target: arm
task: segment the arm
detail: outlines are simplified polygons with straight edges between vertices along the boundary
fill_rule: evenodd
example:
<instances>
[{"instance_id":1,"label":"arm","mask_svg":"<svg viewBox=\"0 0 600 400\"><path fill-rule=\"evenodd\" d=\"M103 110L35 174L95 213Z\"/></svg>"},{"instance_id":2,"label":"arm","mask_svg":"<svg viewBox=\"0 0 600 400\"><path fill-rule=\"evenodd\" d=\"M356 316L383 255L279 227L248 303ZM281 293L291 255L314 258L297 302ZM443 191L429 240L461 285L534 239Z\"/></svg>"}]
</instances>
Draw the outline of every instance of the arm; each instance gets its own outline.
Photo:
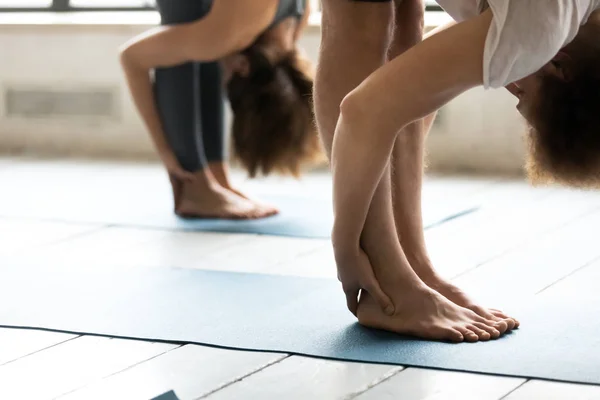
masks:
<instances>
[{"instance_id":1,"label":"arm","mask_svg":"<svg viewBox=\"0 0 600 400\"><path fill-rule=\"evenodd\" d=\"M376 71L344 99L334 139L332 154L332 165L334 188L335 225L333 233L334 245L342 252L355 253L374 192L388 162L397 134L404 126L433 112L458 95L471 88L483 84L483 58L484 44L492 17L489 11L480 16L456 25L427 39Z\"/></svg>"},{"instance_id":2,"label":"arm","mask_svg":"<svg viewBox=\"0 0 600 400\"><path fill-rule=\"evenodd\" d=\"M311 1L307 0L305 10L303 15L301 19L298 23L298 25L294 34L294 41L297 42L304 30L307 26L309 21L310 16L312 12Z\"/></svg>"},{"instance_id":3,"label":"arm","mask_svg":"<svg viewBox=\"0 0 600 400\"><path fill-rule=\"evenodd\" d=\"M150 72L153 68L174 66L191 61L212 61L248 46L260 32L262 28L261 24L268 24L268 15L255 15L257 7L248 3L241 2L232 8L231 1L216 1L211 11L206 17L196 22L155 28L135 38L123 46L120 52L121 64L135 105L145 125L148 130L160 156L170 172L183 179L193 178L181 169L163 133L150 78ZM250 24L245 21L249 14L254 18Z\"/></svg>"}]
</instances>

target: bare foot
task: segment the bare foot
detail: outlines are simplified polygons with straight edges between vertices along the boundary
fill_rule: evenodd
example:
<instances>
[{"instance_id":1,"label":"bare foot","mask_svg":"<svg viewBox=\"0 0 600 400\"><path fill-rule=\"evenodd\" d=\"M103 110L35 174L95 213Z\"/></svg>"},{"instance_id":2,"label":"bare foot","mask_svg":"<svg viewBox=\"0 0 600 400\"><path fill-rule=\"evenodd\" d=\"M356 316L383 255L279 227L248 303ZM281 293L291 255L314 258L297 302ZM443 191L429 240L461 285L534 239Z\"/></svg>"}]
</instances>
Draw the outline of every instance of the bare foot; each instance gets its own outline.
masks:
<instances>
[{"instance_id":1,"label":"bare foot","mask_svg":"<svg viewBox=\"0 0 600 400\"><path fill-rule=\"evenodd\" d=\"M359 323L368 327L385 330L426 339L456 342L471 342L484 341L500 338L502 330L506 330L506 325L502 322L497 322L485 319L469 309L458 306L430 288L424 286L422 288L405 291L402 296L394 299L396 310L395 315L391 317L384 314L379 306L369 294L363 291L359 302L358 315Z\"/></svg>"},{"instance_id":2,"label":"bare foot","mask_svg":"<svg viewBox=\"0 0 600 400\"><path fill-rule=\"evenodd\" d=\"M449 300L458 305L469 309L481 316L487 319L499 322L500 321L506 322L508 331L518 328L520 324L518 320L508 316L499 310L486 308L479 305L458 287L440 277L437 276L432 278L423 279L426 285L441 294Z\"/></svg>"},{"instance_id":3,"label":"bare foot","mask_svg":"<svg viewBox=\"0 0 600 400\"><path fill-rule=\"evenodd\" d=\"M229 174L227 166L224 162L209 162L209 168L212 174L218 183L221 187L230 191L236 195L252 202L255 206L267 211L273 215L279 214L279 210L273 206L251 198L246 195L232 186L229 178Z\"/></svg>"},{"instance_id":4,"label":"bare foot","mask_svg":"<svg viewBox=\"0 0 600 400\"><path fill-rule=\"evenodd\" d=\"M279 213L279 210L274 206L270 205L249 197L235 188L228 186L224 186L224 188L245 199L251 202L258 207L267 210L273 214L270 215L275 215Z\"/></svg>"},{"instance_id":5,"label":"bare foot","mask_svg":"<svg viewBox=\"0 0 600 400\"><path fill-rule=\"evenodd\" d=\"M267 207L261 207L216 184L204 185L196 183L189 184L184 184L177 204L176 213L182 217L191 218L209 218L232 219L255 219L268 217L276 214L275 211Z\"/></svg>"}]
</instances>

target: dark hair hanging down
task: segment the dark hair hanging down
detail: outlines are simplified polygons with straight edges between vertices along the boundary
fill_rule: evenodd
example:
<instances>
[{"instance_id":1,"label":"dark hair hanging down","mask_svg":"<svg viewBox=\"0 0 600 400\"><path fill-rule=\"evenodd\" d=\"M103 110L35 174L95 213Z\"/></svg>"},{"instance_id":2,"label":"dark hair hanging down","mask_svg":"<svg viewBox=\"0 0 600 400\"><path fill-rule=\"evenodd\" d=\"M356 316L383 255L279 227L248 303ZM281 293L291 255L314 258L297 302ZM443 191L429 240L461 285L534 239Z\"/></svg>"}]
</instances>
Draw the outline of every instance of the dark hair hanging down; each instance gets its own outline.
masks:
<instances>
[{"instance_id":1,"label":"dark hair hanging down","mask_svg":"<svg viewBox=\"0 0 600 400\"><path fill-rule=\"evenodd\" d=\"M253 177L260 173L266 175L275 172L299 176L303 164L323 160L323 154L314 123L312 108L312 94L313 80L309 61L302 59L296 51L288 54L275 64L271 63L261 50L260 45L254 45L243 53L249 59L250 69L248 76L234 75L227 86L229 100L233 111L232 142L234 156Z\"/></svg>"},{"instance_id":2,"label":"dark hair hanging down","mask_svg":"<svg viewBox=\"0 0 600 400\"><path fill-rule=\"evenodd\" d=\"M541 86L538 100L528 136L530 149L527 169L533 183L555 182L576 187L600 188L600 40L600 23L594 22L584 26L575 40L566 49L572 61L568 66L570 76L567 82L551 76L544 76L541 81Z\"/></svg>"}]
</instances>

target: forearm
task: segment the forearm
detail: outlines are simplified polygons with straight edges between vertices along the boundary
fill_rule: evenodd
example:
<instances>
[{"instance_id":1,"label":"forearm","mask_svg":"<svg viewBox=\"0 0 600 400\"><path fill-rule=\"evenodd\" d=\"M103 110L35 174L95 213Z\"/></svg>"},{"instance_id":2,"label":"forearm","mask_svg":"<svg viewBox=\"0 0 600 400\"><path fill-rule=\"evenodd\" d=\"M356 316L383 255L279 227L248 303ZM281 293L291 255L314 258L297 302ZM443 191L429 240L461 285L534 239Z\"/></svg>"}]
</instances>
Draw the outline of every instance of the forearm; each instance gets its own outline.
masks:
<instances>
[{"instance_id":1,"label":"forearm","mask_svg":"<svg viewBox=\"0 0 600 400\"><path fill-rule=\"evenodd\" d=\"M392 149L398 130L391 127L378 126L367 114L368 110L360 107L360 99L351 96L342 104L340 117L335 134L332 152L332 161L334 208L335 219L333 235L334 246L337 252L345 253L357 250L370 205L376 189L389 161Z\"/></svg>"},{"instance_id":2,"label":"forearm","mask_svg":"<svg viewBox=\"0 0 600 400\"><path fill-rule=\"evenodd\" d=\"M163 131L157 107L150 77L150 70L144 67L137 65L134 60L130 59L125 55L122 55L121 62L130 93L135 106L143 122L146 127L159 154L166 152L171 150Z\"/></svg>"},{"instance_id":3,"label":"forearm","mask_svg":"<svg viewBox=\"0 0 600 400\"><path fill-rule=\"evenodd\" d=\"M332 160L335 222L333 234L334 244L342 253L358 246L359 240L373 195L388 162L398 133L411 122L424 118L466 90L482 83L482 65L484 41L492 16L489 12L479 18L450 28L417 45L376 71L344 99L333 143Z\"/></svg>"},{"instance_id":4,"label":"forearm","mask_svg":"<svg viewBox=\"0 0 600 400\"><path fill-rule=\"evenodd\" d=\"M305 11L302 17L299 21L295 32L294 33L294 41L297 41L300 37L307 26L309 21L310 15L312 13L312 9L310 5L310 1L307 1L306 8L305 6Z\"/></svg>"}]
</instances>

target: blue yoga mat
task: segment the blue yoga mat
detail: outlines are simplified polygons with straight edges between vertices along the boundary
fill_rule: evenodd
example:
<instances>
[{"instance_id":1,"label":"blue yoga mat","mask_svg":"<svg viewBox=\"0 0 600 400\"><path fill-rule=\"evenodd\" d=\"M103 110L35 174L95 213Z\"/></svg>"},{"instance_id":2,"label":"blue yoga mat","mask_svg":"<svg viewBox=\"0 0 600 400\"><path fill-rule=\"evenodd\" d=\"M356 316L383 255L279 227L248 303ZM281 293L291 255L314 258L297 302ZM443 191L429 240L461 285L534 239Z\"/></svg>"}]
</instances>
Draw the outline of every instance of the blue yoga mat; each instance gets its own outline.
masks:
<instances>
[{"instance_id":1,"label":"blue yoga mat","mask_svg":"<svg viewBox=\"0 0 600 400\"><path fill-rule=\"evenodd\" d=\"M68 197L56 196L62 192L44 193L43 202L38 195L15 197L13 202L8 199L0 199L0 216L21 217L76 223L91 223L118 226L174 230L243 233L310 238L329 238L333 224L332 202L329 196L302 196L270 193L257 197L279 208L280 214L269 218L242 221L209 219L183 219L174 215L172 201L166 188L158 188L145 191L130 191L125 194L108 188L97 188L93 190L72 191ZM424 223L426 227L431 227L476 211L472 206L461 206L437 202L424 205Z\"/></svg>"},{"instance_id":2,"label":"blue yoga mat","mask_svg":"<svg viewBox=\"0 0 600 400\"><path fill-rule=\"evenodd\" d=\"M333 225L332 201L307 198L268 195L263 197L270 204L276 205L280 211L279 215L262 219L252 220L186 219L177 217L171 213L165 212L165 209L156 208L144 215L128 215L122 214L120 218L114 220L113 224L163 229L169 229L191 231L203 231L233 233L242 233L311 238L329 238ZM425 210L424 224L427 229L475 212L478 208L447 208L441 206L436 209Z\"/></svg>"},{"instance_id":3,"label":"blue yoga mat","mask_svg":"<svg viewBox=\"0 0 600 400\"><path fill-rule=\"evenodd\" d=\"M496 341L473 344L452 344L417 340L359 326L347 309L337 281L329 280L177 269L138 269L93 271L52 268L5 268L0 269L0 325L8 327L22 327L147 340L200 344L237 349L298 354L331 359L425 367L541 379L600 384L600 317L600 300L578 301L548 296L524 302L517 313L523 328Z\"/></svg>"},{"instance_id":4,"label":"blue yoga mat","mask_svg":"<svg viewBox=\"0 0 600 400\"><path fill-rule=\"evenodd\" d=\"M157 397L155 397L152 399L150 400L179 400L179 398L174 391L169 391Z\"/></svg>"},{"instance_id":5,"label":"blue yoga mat","mask_svg":"<svg viewBox=\"0 0 600 400\"><path fill-rule=\"evenodd\" d=\"M277 207L282 211L279 215L264 219L247 221L219 220L191 220L179 218L174 215L172 193L168 179L160 169L127 167L119 168L87 168L75 166L47 171L36 168L30 173L0 176L3 184L11 189L3 191L0 197L0 217L19 217L73 223L88 223L139 228L174 230L244 233L311 238L329 238L333 223L331 176L327 174L308 176L302 182L286 179L274 179L263 182L249 181L241 189L250 196ZM424 226L430 227L475 211L479 204L461 196L442 199L437 196L424 196L423 212Z\"/></svg>"}]
</instances>

